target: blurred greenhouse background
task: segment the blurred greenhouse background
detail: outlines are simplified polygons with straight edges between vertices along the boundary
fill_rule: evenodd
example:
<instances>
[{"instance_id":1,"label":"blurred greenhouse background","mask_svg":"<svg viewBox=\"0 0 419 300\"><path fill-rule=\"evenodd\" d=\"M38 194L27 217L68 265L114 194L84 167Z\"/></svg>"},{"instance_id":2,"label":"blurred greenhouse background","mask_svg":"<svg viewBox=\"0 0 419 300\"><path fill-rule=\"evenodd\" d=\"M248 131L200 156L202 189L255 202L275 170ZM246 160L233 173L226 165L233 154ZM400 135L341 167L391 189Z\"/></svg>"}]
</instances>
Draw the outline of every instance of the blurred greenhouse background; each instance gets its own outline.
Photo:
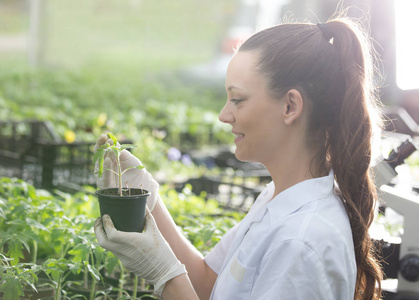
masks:
<instances>
[{"instance_id":1,"label":"blurred greenhouse background","mask_svg":"<svg viewBox=\"0 0 419 300\"><path fill-rule=\"evenodd\" d=\"M133 151L159 182L163 199L177 222L194 245L204 253L210 250L226 230L239 221L270 178L261 165L236 161L232 150L233 138L230 127L218 121L218 114L226 99L223 84L225 69L236 43L260 29L285 21L307 20L313 23L326 21L338 7L350 7L349 16L361 19L369 28L381 60L381 67L384 77L380 93L386 114L394 120L395 131L414 137L419 136L419 61L419 26L416 20L419 7L417 0L234 0L213 1L192 0L0 0L0 178L0 230L4 237L0 244L5 266L6 257L11 257L14 264L23 263L23 251L32 249L29 236L18 239L13 232L31 230L40 233L36 248L40 256L59 257L58 253L50 253L48 247L51 240L45 232L50 220L39 218L27 225L39 224L36 229L16 227L16 219L31 220L42 200L58 207L55 212L66 211L72 227L88 229L98 212L97 202L91 199L95 189L92 165L93 144L101 133L112 131L120 140L135 144ZM16 215L10 220L12 207L32 204L26 215ZM81 235L68 237L76 246L78 241L92 238L90 233L89 238ZM13 205L1 200L11 197L19 203ZM417 154L409 162L413 167L418 165ZM80 215L86 216L88 220L80 221ZM13 242L14 250L6 250ZM16 193L25 198L13 198ZM194 218L201 216L199 224Z\"/></svg>"}]
</instances>

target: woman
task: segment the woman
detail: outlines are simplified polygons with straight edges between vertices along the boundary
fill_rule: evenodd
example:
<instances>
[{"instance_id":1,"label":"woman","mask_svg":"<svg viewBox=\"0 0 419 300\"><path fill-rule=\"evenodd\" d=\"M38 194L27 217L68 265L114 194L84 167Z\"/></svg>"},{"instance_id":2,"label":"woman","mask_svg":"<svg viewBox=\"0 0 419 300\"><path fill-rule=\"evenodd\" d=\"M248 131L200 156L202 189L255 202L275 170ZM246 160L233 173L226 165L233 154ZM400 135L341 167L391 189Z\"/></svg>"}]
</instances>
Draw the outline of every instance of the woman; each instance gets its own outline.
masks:
<instances>
[{"instance_id":1,"label":"woman","mask_svg":"<svg viewBox=\"0 0 419 300\"><path fill-rule=\"evenodd\" d=\"M158 195L158 185L145 170L129 170L124 180L131 186L141 185L152 191L144 233L126 233L117 231L108 216L103 217L103 229L99 218L94 227L100 246L112 251L128 269L154 283L156 292L166 299L302 299L378 299L381 293L380 282L382 275L375 258L368 232L372 220L376 198L374 185L370 178L371 144L375 105L372 57L367 38L352 20L337 18L321 24L283 24L259 32L242 44L230 62L226 78L227 101L220 114L220 121L231 124L236 146L235 156L240 160L264 164L273 179L260 195L246 216L238 225L231 229L205 258L178 231L170 215ZM123 158L124 168L141 163L126 151ZM110 173L97 185L109 187L115 182ZM106 135L98 139L97 147L106 142ZM112 156L105 160L109 167L113 166Z\"/></svg>"}]
</instances>

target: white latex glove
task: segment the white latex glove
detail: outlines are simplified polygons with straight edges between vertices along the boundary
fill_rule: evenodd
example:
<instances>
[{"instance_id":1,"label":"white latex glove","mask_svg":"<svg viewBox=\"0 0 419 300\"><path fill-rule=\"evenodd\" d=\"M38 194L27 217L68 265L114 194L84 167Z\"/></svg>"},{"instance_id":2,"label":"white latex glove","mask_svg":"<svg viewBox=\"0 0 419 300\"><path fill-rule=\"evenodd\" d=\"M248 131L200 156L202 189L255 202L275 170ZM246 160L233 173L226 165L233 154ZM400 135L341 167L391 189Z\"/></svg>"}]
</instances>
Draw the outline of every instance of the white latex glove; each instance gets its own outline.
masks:
<instances>
[{"instance_id":1,"label":"white latex glove","mask_svg":"<svg viewBox=\"0 0 419 300\"><path fill-rule=\"evenodd\" d=\"M150 195L147 200L147 206L151 212L154 208L156 203L159 199L159 185L148 171L144 168L140 170L133 167L132 169L128 170L123 174L122 179L123 187L144 189L149 191ZM117 172L116 156L111 152L106 154L104 161L104 170L100 179L97 174L99 168L99 163L96 162L94 171L97 185L98 188L102 189L118 187L118 176L112 172L105 169L111 169ZM141 161L127 150L123 150L120 155L120 162L122 171L129 167L134 166L142 165ZM102 134L98 139L94 147L94 153L104 144L107 142L111 145L113 145L113 141L107 138L107 134Z\"/></svg>"},{"instance_id":2,"label":"white latex glove","mask_svg":"<svg viewBox=\"0 0 419 300\"><path fill-rule=\"evenodd\" d=\"M101 218L96 219L95 224L95 233L100 246L111 251L123 264L130 271L154 284L155 293L160 296L167 281L186 272L185 266L178 260L169 245L163 237L158 229L154 219L149 210L147 210L145 224L145 229L143 233L129 232L125 232L119 231L115 228L109 215L105 215Z\"/></svg>"}]
</instances>

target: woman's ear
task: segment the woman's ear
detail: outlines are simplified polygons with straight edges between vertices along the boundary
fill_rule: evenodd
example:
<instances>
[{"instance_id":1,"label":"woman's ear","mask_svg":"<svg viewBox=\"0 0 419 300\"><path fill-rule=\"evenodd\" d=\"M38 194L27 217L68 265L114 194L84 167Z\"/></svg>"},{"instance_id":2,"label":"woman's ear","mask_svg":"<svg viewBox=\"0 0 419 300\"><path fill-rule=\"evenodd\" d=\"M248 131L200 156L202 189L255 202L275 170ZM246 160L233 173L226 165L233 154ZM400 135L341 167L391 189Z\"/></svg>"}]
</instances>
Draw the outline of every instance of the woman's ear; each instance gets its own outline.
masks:
<instances>
[{"instance_id":1,"label":"woman's ear","mask_svg":"<svg viewBox=\"0 0 419 300\"><path fill-rule=\"evenodd\" d=\"M283 115L285 124L290 125L294 122L301 116L303 108L303 98L300 92L294 89L290 89L284 97L284 106L285 104Z\"/></svg>"}]
</instances>

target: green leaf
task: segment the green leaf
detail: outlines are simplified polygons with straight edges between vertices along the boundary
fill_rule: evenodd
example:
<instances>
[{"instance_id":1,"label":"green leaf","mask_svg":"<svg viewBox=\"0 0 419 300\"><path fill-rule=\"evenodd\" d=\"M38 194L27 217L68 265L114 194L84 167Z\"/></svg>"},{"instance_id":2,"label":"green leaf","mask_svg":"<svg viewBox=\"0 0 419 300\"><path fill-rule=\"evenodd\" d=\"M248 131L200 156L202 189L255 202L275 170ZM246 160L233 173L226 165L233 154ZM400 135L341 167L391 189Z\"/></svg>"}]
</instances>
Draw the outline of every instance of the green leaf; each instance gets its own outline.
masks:
<instances>
[{"instance_id":1,"label":"green leaf","mask_svg":"<svg viewBox=\"0 0 419 300\"><path fill-rule=\"evenodd\" d=\"M87 261L90 253L90 250L87 245L83 244L77 244L73 249L68 252L71 255L73 255L73 260L74 262L78 262Z\"/></svg>"},{"instance_id":2,"label":"green leaf","mask_svg":"<svg viewBox=\"0 0 419 300\"><path fill-rule=\"evenodd\" d=\"M111 149L117 158L118 156L119 158L119 152L120 152L118 148L116 147L118 146L112 146Z\"/></svg>"},{"instance_id":3,"label":"green leaf","mask_svg":"<svg viewBox=\"0 0 419 300\"><path fill-rule=\"evenodd\" d=\"M2 208L0 206L0 217L4 218L5 220L6 218L6 216Z\"/></svg>"},{"instance_id":4,"label":"green leaf","mask_svg":"<svg viewBox=\"0 0 419 300\"><path fill-rule=\"evenodd\" d=\"M1 260L5 262L12 261L13 259L6 257L4 254L0 253ZM2 267L1 264L0 267Z\"/></svg>"},{"instance_id":5,"label":"green leaf","mask_svg":"<svg viewBox=\"0 0 419 300\"><path fill-rule=\"evenodd\" d=\"M105 157L101 156L100 155L99 162L98 176L99 178L102 176L104 165L103 167L104 163L104 158Z\"/></svg>"},{"instance_id":6,"label":"green leaf","mask_svg":"<svg viewBox=\"0 0 419 300\"><path fill-rule=\"evenodd\" d=\"M99 149L105 150L105 151L109 149L111 146L109 143L106 143L102 145Z\"/></svg>"},{"instance_id":7,"label":"green leaf","mask_svg":"<svg viewBox=\"0 0 419 300\"><path fill-rule=\"evenodd\" d=\"M108 274L112 273L112 272L118 263L119 261L120 260L109 251L107 255L106 262L106 269Z\"/></svg>"},{"instance_id":8,"label":"green leaf","mask_svg":"<svg viewBox=\"0 0 419 300\"><path fill-rule=\"evenodd\" d=\"M42 224L33 219L29 218L26 218L26 220L27 224L31 226L41 230L44 231L48 231L48 229Z\"/></svg>"},{"instance_id":9,"label":"green leaf","mask_svg":"<svg viewBox=\"0 0 419 300\"><path fill-rule=\"evenodd\" d=\"M135 145L129 144L122 144L120 148L121 148L121 150L127 149L131 149L136 147Z\"/></svg>"},{"instance_id":10,"label":"green leaf","mask_svg":"<svg viewBox=\"0 0 419 300\"><path fill-rule=\"evenodd\" d=\"M213 228L205 231L203 236L202 238L204 242L205 242L209 241L212 237L214 233L215 229L216 228Z\"/></svg>"},{"instance_id":11,"label":"green leaf","mask_svg":"<svg viewBox=\"0 0 419 300\"><path fill-rule=\"evenodd\" d=\"M77 264L71 264L67 265L69 266L69 268L73 274L78 274L80 273L82 269L82 265L79 263L75 263Z\"/></svg>"},{"instance_id":12,"label":"green leaf","mask_svg":"<svg viewBox=\"0 0 419 300\"><path fill-rule=\"evenodd\" d=\"M0 292L4 292L3 299L4 300L13 300L20 299L20 296L24 296L22 284L19 280L15 278L11 278L11 279L5 281L0 287Z\"/></svg>"},{"instance_id":13,"label":"green leaf","mask_svg":"<svg viewBox=\"0 0 419 300\"><path fill-rule=\"evenodd\" d=\"M101 278L101 276L98 270L93 266L89 264L88 263L87 268L88 270L91 275L98 280L102 279Z\"/></svg>"},{"instance_id":14,"label":"green leaf","mask_svg":"<svg viewBox=\"0 0 419 300\"><path fill-rule=\"evenodd\" d=\"M107 133L108 138L112 139L112 140L115 146L116 144L117 146L117 142L118 142L116 137L111 133L109 133L111 132Z\"/></svg>"},{"instance_id":15,"label":"green leaf","mask_svg":"<svg viewBox=\"0 0 419 300\"><path fill-rule=\"evenodd\" d=\"M95 265L102 265L102 263L105 258L105 254L106 254L104 249L100 247L96 247L93 249L94 257L96 258L95 261Z\"/></svg>"},{"instance_id":16,"label":"green leaf","mask_svg":"<svg viewBox=\"0 0 419 300\"><path fill-rule=\"evenodd\" d=\"M29 281L27 281L26 284L30 286L37 294L38 292L36 288L35 284Z\"/></svg>"},{"instance_id":17,"label":"green leaf","mask_svg":"<svg viewBox=\"0 0 419 300\"><path fill-rule=\"evenodd\" d=\"M125 169L122 173L123 175L127 170L135 168L140 170L144 168L144 166L140 165L136 166L131 166Z\"/></svg>"},{"instance_id":18,"label":"green leaf","mask_svg":"<svg viewBox=\"0 0 419 300\"><path fill-rule=\"evenodd\" d=\"M93 266L91 265L87 265L87 269L92 277L96 278L96 280L100 280L100 274L98 270Z\"/></svg>"},{"instance_id":19,"label":"green leaf","mask_svg":"<svg viewBox=\"0 0 419 300\"><path fill-rule=\"evenodd\" d=\"M17 262L18 264L20 258L24 258L23 251L22 252L24 244L28 249L29 247L26 242L21 239L17 238L19 237L14 237L16 238L9 240L8 245L9 249L7 253L8 256L13 259L11 263L13 265L17 265Z\"/></svg>"},{"instance_id":20,"label":"green leaf","mask_svg":"<svg viewBox=\"0 0 419 300\"><path fill-rule=\"evenodd\" d=\"M105 151L102 147L98 149L94 155L93 159L93 163L95 164L97 160L101 157L103 157Z\"/></svg>"},{"instance_id":21,"label":"green leaf","mask_svg":"<svg viewBox=\"0 0 419 300\"><path fill-rule=\"evenodd\" d=\"M43 267L47 273L51 275L52 279L57 283L63 278L64 274L68 269L69 261L63 258L58 259L52 258L46 261L43 265Z\"/></svg>"}]
</instances>

